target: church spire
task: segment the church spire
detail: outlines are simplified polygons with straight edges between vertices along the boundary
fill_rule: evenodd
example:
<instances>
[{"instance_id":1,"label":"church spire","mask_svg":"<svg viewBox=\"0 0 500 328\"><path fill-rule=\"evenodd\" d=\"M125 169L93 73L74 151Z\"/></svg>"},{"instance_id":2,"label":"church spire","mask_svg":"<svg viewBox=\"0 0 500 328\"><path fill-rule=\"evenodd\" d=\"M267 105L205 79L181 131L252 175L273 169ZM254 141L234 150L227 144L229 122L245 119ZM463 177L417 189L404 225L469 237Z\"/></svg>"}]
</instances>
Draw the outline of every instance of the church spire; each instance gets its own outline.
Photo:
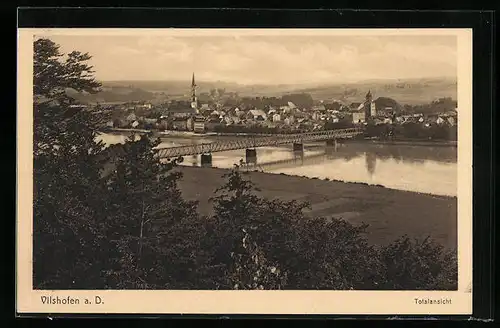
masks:
<instances>
[{"instance_id":1,"label":"church spire","mask_svg":"<svg viewBox=\"0 0 500 328\"><path fill-rule=\"evenodd\" d=\"M192 76L191 93L191 106L193 109L197 109L198 105L196 93L196 87L194 71Z\"/></svg>"}]
</instances>

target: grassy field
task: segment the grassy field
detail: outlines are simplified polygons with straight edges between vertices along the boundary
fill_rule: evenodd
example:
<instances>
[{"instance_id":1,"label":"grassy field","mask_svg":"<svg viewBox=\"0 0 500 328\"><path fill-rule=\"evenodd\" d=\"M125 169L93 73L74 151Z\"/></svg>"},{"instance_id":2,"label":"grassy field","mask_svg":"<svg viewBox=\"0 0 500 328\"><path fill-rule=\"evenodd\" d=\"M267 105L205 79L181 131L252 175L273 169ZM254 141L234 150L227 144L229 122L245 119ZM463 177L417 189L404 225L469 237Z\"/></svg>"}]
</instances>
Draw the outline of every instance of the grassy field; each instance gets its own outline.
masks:
<instances>
[{"instance_id":1,"label":"grassy field","mask_svg":"<svg viewBox=\"0 0 500 328\"><path fill-rule=\"evenodd\" d=\"M423 238L429 235L446 247L455 248L457 241L457 199L452 197L437 196L389 189L381 187L352 183L347 183L257 172L250 172L246 177L253 181L261 190L259 194L268 198L290 200L308 201L311 205L311 209L306 214L312 216L341 217L356 225L363 223L369 224L367 239L372 243L382 245L389 243L404 234L418 238ZM224 182L220 178L228 170L212 168L186 167L178 167L184 176L179 184L181 190L187 199L200 201L199 208L201 214L210 214L212 207L208 199L214 195L214 190Z\"/></svg>"}]
</instances>

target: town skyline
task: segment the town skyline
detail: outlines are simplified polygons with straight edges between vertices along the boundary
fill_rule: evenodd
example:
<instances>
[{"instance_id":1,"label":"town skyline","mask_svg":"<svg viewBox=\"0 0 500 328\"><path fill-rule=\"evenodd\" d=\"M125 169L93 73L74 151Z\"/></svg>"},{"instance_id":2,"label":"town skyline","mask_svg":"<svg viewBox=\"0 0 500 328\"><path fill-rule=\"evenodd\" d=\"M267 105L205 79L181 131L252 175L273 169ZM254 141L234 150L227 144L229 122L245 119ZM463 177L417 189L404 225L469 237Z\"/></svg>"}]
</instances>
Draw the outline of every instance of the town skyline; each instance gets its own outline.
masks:
<instances>
[{"instance_id":1,"label":"town skyline","mask_svg":"<svg viewBox=\"0 0 500 328\"><path fill-rule=\"evenodd\" d=\"M89 53L92 57L90 63L94 68L96 78L101 81L186 81L195 73L197 81L234 83L242 85L267 85L271 84L290 85L314 85L363 82L369 80L397 80L443 78L457 78L456 36L435 36L423 35L401 36L219 36L180 37L164 36L73 36L53 35L48 38L60 45L60 49L64 54L75 50Z\"/></svg>"}]
</instances>

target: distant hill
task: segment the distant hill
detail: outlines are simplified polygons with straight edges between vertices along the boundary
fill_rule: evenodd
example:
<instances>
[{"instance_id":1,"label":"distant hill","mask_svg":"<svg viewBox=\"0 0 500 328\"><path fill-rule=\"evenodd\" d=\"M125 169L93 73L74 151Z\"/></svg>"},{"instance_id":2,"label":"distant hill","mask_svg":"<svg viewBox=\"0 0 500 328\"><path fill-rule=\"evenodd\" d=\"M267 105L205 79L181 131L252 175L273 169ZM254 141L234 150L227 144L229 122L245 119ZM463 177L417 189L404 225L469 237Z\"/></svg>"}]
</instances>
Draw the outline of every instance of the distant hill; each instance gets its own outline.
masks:
<instances>
[{"instance_id":1,"label":"distant hill","mask_svg":"<svg viewBox=\"0 0 500 328\"><path fill-rule=\"evenodd\" d=\"M389 80L375 80L344 84L272 85L246 85L228 82L216 81L198 81L198 93L208 93L215 88L224 89L228 92L234 92L241 96L263 97L280 96L293 93L308 93L316 100L323 100L327 102L337 100L344 103L362 102L369 89L373 95L374 99L381 97L394 99L398 103L402 105L406 104L415 105L428 103L439 98L446 97L457 98L457 84L455 79L447 78L430 78L428 79ZM142 100L147 101L161 101L169 98L174 99L190 97L190 80L184 81L103 81L103 91L95 95L81 95L75 96L83 102L126 101Z\"/></svg>"},{"instance_id":2,"label":"distant hill","mask_svg":"<svg viewBox=\"0 0 500 328\"><path fill-rule=\"evenodd\" d=\"M401 104L394 100L394 99L386 97L380 97L374 100L377 109L383 109L389 107L390 107L397 111L401 111L403 109L402 108Z\"/></svg>"},{"instance_id":3,"label":"distant hill","mask_svg":"<svg viewBox=\"0 0 500 328\"><path fill-rule=\"evenodd\" d=\"M370 90L375 100L380 97L393 99L402 105L407 104L414 105L428 103L439 98L448 97L455 99L457 98L457 87L456 80L448 79L417 79L419 80L390 81L392 80L369 81L357 83L338 85L323 86L314 88L302 89L297 91L309 93L315 99L321 99L326 101L333 100L339 100L346 103L357 102L362 102L366 94Z\"/></svg>"}]
</instances>

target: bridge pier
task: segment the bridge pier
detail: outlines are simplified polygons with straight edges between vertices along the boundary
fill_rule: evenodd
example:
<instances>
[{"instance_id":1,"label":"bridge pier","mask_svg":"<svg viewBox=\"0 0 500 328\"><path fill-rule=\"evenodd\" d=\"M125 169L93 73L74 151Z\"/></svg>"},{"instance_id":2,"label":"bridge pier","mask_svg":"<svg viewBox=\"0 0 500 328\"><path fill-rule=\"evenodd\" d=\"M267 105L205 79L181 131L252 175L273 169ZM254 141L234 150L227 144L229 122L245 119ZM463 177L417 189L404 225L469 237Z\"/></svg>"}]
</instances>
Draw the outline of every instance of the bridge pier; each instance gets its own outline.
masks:
<instances>
[{"instance_id":1,"label":"bridge pier","mask_svg":"<svg viewBox=\"0 0 500 328\"><path fill-rule=\"evenodd\" d=\"M198 162L198 157L197 155L193 155L191 156L192 160L192 166L197 166Z\"/></svg>"},{"instance_id":2,"label":"bridge pier","mask_svg":"<svg viewBox=\"0 0 500 328\"><path fill-rule=\"evenodd\" d=\"M245 151L246 159L246 163L250 163L255 164L257 163L257 156L256 149L246 149Z\"/></svg>"},{"instance_id":3,"label":"bridge pier","mask_svg":"<svg viewBox=\"0 0 500 328\"><path fill-rule=\"evenodd\" d=\"M293 151L296 152L303 152L304 148L303 143L293 143Z\"/></svg>"},{"instance_id":4,"label":"bridge pier","mask_svg":"<svg viewBox=\"0 0 500 328\"><path fill-rule=\"evenodd\" d=\"M326 141L326 145L328 146L332 146L336 147L338 143L337 140L338 139L330 139Z\"/></svg>"},{"instance_id":5,"label":"bridge pier","mask_svg":"<svg viewBox=\"0 0 500 328\"><path fill-rule=\"evenodd\" d=\"M210 153L206 154L201 154L201 166L204 167L211 167L212 163L212 154Z\"/></svg>"},{"instance_id":6,"label":"bridge pier","mask_svg":"<svg viewBox=\"0 0 500 328\"><path fill-rule=\"evenodd\" d=\"M338 143L337 139L330 139L326 141L326 154L328 155L334 153L332 152L337 152L339 143Z\"/></svg>"}]
</instances>

